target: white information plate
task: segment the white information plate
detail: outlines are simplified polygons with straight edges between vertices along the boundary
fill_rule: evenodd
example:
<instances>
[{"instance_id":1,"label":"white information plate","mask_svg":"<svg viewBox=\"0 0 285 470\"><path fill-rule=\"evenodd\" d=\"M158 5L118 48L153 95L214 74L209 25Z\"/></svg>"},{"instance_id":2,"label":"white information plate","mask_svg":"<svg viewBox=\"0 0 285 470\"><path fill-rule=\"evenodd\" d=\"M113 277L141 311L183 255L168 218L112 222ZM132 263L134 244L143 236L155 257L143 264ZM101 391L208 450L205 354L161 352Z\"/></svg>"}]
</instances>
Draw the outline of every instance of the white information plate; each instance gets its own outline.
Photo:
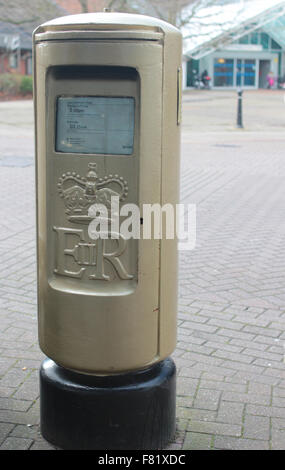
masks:
<instances>
[{"instance_id":1,"label":"white information plate","mask_svg":"<svg viewBox=\"0 0 285 470\"><path fill-rule=\"evenodd\" d=\"M128 97L59 97L57 100L57 117L56 150L58 152L71 153L129 155L133 154L134 130L134 120L135 102L134 98Z\"/></svg>"}]
</instances>

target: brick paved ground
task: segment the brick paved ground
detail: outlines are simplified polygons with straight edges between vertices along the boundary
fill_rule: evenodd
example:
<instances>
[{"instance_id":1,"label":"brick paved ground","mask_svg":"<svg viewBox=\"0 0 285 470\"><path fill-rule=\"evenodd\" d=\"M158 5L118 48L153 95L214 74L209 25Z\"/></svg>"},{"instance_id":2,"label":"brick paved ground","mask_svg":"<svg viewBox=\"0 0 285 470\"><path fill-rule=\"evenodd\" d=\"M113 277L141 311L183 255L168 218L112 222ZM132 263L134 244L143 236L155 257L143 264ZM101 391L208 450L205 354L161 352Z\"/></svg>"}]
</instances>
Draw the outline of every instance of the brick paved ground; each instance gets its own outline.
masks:
<instances>
[{"instance_id":1,"label":"brick paved ground","mask_svg":"<svg viewBox=\"0 0 285 470\"><path fill-rule=\"evenodd\" d=\"M177 405L178 430L172 449L285 449L285 375L284 352L285 328L285 225L284 218L285 136L282 127L285 123L285 108L282 92L245 93L245 120L248 130L238 131L234 128L236 96L232 93L201 92L187 94L184 99L183 153L181 173L181 198L183 202L197 203L197 245L194 251L180 253L179 337L178 346L174 355L179 372ZM26 103L0 104L0 128L1 144L0 167L0 377L0 449L46 449L51 448L39 435L38 367L43 357L37 345L34 209L34 180L31 105Z\"/></svg>"}]
</instances>

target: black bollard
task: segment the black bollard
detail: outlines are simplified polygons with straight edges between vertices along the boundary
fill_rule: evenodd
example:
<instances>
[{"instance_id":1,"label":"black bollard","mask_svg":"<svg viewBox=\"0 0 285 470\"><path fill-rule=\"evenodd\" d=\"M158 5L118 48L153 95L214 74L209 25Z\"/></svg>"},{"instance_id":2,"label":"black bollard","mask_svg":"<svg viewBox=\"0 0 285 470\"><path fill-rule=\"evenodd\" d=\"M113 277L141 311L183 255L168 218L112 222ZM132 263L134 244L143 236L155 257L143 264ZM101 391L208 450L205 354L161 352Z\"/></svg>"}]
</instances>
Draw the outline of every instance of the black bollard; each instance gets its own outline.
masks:
<instances>
[{"instance_id":1,"label":"black bollard","mask_svg":"<svg viewBox=\"0 0 285 470\"><path fill-rule=\"evenodd\" d=\"M243 128L244 126L243 127L242 109L242 97L243 91L242 89L238 89L237 94L238 92L238 103L237 120L237 127L239 128Z\"/></svg>"},{"instance_id":2,"label":"black bollard","mask_svg":"<svg viewBox=\"0 0 285 470\"><path fill-rule=\"evenodd\" d=\"M120 374L100 376L80 374L62 367L48 358L43 362L40 371L41 417L41 431L44 438L58 448L66 450L138 450L163 449L174 436L175 432L176 370L175 364L170 357L160 362L142 370Z\"/></svg>"}]
</instances>

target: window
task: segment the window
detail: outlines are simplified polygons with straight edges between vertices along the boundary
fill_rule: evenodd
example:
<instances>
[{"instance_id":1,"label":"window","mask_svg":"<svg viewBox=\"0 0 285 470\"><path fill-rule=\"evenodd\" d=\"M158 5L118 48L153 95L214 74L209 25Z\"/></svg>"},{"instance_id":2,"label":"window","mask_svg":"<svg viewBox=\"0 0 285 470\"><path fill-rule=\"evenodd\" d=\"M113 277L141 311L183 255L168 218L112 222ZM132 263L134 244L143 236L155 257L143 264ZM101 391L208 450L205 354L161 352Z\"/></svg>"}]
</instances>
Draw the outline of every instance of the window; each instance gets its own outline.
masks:
<instances>
[{"instance_id":1,"label":"window","mask_svg":"<svg viewBox=\"0 0 285 470\"><path fill-rule=\"evenodd\" d=\"M14 68L17 69L18 67L18 54L16 53L10 53L9 56L9 66L10 68Z\"/></svg>"},{"instance_id":2,"label":"window","mask_svg":"<svg viewBox=\"0 0 285 470\"><path fill-rule=\"evenodd\" d=\"M247 86L254 86L255 84L255 67L256 61L252 59L247 59L245 60L244 61L244 85Z\"/></svg>"},{"instance_id":3,"label":"window","mask_svg":"<svg viewBox=\"0 0 285 470\"><path fill-rule=\"evenodd\" d=\"M190 87L194 86L195 82L196 79L199 74L199 60L192 59L187 62L187 86L191 86Z\"/></svg>"},{"instance_id":4,"label":"window","mask_svg":"<svg viewBox=\"0 0 285 470\"><path fill-rule=\"evenodd\" d=\"M244 36L239 39L239 44L249 44L249 36L247 35Z\"/></svg>"},{"instance_id":5,"label":"window","mask_svg":"<svg viewBox=\"0 0 285 470\"><path fill-rule=\"evenodd\" d=\"M263 48L264 49L268 49L269 47L269 36L265 33L261 33L260 38L261 39L260 42Z\"/></svg>"},{"instance_id":6,"label":"window","mask_svg":"<svg viewBox=\"0 0 285 470\"><path fill-rule=\"evenodd\" d=\"M236 84L237 86L241 86L242 82L243 71L242 70L242 61L241 59L237 59L237 63L236 76Z\"/></svg>"},{"instance_id":7,"label":"window","mask_svg":"<svg viewBox=\"0 0 285 470\"><path fill-rule=\"evenodd\" d=\"M256 67L256 63L255 59L237 59L236 80L236 85L239 86L254 86L255 84L255 79L256 73L255 71Z\"/></svg>"},{"instance_id":8,"label":"window","mask_svg":"<svg viewBox=\"0 0 285 470\"><path fill-rule=\"evenodd\" d=\"M278 49L278 50L282 48L280 46L275 40L271 39L271 49L275 50Z\"/></svg>"},{"instance_id":9,"label":"window","mask_svg":"<svg viewBox=\"0 0 285 470\"><path fill-rule=\"evenodd\" d=\"M259 39L258 34L257 32L253 32L252 34L251 32L250 39L250 44L255 45L257 45L259 43Z\"/></svg>"},{"instance_id":10,"label":"window","mask_svg":"<svg viewBox=\"0 0 285 470\"><path fill-rule=\"evenodd\" d=\"M28 58L27 56L26 63L26 74L28 75L32 75L32 58L30 55Z\"/></svg>"},{"instance_id":11,"label":"window","mask_svg":"<svg viewBox=\"0 0 285 470\"><path fill-rule=\"evenodd\" d=\"M233 86L234 70L234 60L232 59L216 58L214 62L214 86Z\"/></svg>"}]
</instances>

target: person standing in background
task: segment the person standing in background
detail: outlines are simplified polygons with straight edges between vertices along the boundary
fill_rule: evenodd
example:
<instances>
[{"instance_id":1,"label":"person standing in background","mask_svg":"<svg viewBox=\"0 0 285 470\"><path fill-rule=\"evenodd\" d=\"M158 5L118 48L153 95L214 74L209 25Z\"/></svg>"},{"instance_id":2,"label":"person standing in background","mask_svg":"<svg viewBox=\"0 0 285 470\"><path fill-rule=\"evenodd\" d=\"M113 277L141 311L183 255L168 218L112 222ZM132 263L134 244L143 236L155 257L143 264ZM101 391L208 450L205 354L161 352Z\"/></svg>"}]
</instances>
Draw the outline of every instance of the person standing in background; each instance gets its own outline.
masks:
<instances>
[{"instance_id":1,"label":"person standing in background","mask_svg":"<svg viewBox=\"0 0 285 470\"><path fill-rule=\"evenodd\" d=\"M275 79L272 71L270 71L267 76L267 80L268 84L267 89L269 89L273 88L273 87L275 83Z\"/></svg>"}]
</instances>

